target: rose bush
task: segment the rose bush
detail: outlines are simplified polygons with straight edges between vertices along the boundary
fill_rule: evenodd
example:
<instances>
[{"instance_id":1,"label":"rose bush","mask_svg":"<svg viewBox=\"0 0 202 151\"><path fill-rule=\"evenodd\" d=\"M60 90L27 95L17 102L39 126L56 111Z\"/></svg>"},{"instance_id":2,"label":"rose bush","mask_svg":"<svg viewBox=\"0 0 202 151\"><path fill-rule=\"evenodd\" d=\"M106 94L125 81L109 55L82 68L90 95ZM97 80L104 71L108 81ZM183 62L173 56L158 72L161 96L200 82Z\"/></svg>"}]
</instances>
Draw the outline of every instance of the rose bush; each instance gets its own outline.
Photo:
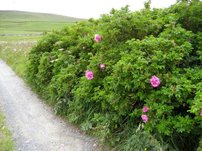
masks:
<instances>
[{"instance_id":1,"label":"rose bush","mask_svg":"<svg viewBox=\"0 0 202 151\"><path fill-rule=\"evenodd\" d=\"M202 51L201 16L196 14L202 13L202 2L195 0L189 2L181 1L166 9L155 9L151 10L147 7L141 11L133 12L129 11L128 7L125 7L120 10L112 10L110 14L105 14L101 18L96 20L92 19L69 26L60 31L53 32L46 35L30 53L29 58L30 63L27 69L27 80L36 91L51 104L53 105L56 113L67 117L69 121L73 122L80 125L81 129L99 137L102 141L106 141L117 150L126 150L130 147L132 151L140 138L148 139L147 144L139 148L155 150L152 143L161 144L161 150L175 150L192 151L197 149L202 132L202 118L201 114L202 104ZM160 143L155 143L157 139Z\"/></svg>"}]
</instances>

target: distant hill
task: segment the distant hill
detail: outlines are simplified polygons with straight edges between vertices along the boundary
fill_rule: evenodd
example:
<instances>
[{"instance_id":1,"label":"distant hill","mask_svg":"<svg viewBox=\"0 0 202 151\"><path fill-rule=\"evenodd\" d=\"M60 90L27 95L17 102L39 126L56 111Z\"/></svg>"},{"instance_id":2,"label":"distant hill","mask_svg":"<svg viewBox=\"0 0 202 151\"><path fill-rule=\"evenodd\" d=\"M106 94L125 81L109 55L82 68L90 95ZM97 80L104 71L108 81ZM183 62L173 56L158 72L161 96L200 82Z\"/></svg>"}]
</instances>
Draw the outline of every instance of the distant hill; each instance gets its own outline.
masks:
<instances>
[{"instance_id":1,"label":"distant hill","mask_svg":"<svg viewBox=\"0 0 202 151\"><path fill-rule=\"evenodd\" d=\"M77 18L64 16L60 15L50 14L42 13L38 13L19 11L10 11L0 10L0 36L4 35L25 34L40 34L44 32L48 32L52 30L58 30L64 27L65 26L72 24L79 21L86 20Z\"/></svg>"},{"instance_id":2,"label":"distant hill","mask_svg":"<svg viewBox=\"0 0 202 151\"><path fill-rule=\"evenodd\" d=\"M85 19L82 19L71 17L59 15L43 13L26 12L24 11L14 11L0 10L0 21L48 21L65 22L74 22L83 20Z\"/></svg>"}]
</instances>

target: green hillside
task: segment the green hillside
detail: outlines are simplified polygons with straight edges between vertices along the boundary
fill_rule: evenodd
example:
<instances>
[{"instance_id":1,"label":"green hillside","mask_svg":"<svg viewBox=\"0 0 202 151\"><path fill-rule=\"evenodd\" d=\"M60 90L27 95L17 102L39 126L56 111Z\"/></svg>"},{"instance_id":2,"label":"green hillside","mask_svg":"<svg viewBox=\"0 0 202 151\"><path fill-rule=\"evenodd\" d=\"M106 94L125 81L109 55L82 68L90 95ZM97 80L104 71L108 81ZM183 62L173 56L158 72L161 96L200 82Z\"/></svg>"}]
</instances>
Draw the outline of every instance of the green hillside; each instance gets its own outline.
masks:
<instances>
[{"instance_id":1,"label":"green hillside","mask_svg":"<svg viewBox=\"0 0 202 151\"><path fill-rule=\"evenodd\" d=\"M1 36L8 35L6 36L13 35L13 36L16 34L36 34L34 35L40 34L44 32L48 32L48 31L61 29L62 27L73 23L77 21L81 21L82 19L58 15L41 13L26 12L20 11L0 11L0 34Z\"/></svg>"},{"instance_id":2,"label":"green hillside","mask_svg":"<svg viewBox=\"0 0 202 151\"><path fill-rule=\"evenodd\" d=\"M65 22L74 22L79 20L83 20L81 19L70 17L59 15L52 14L40 13L27 12L21 11L8 11L0 10L0 21L48 21Z\"/></svg>"}]
</instances>

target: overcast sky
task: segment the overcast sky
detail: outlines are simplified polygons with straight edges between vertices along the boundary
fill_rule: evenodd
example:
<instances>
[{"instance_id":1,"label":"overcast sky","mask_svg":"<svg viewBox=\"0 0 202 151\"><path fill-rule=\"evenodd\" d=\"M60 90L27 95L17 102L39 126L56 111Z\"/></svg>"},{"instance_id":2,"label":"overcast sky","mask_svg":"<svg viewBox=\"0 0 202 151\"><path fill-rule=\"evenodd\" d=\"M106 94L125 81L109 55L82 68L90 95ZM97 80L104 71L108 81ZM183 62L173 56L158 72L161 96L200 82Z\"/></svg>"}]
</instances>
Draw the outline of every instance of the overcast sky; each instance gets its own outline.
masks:
<instances>
[{"instance_id":1,"label":"overcast sky","mask_svg":"<svg viewBox=\"0 0 202 151\"><path fill-rule=\"evenodd\" d=\"M144 7L144 4L145 0L0 0L0 10L18 10L36 12L52 13L57 14L80 18L96 18L100 17L100 15L105 13L109 13L112 8L118 9L126 5L130 5L130 10L138 10ZM152 5L150 6L157 8L162 8L167 7L175 3L177 1L175 0L152 0Z\"/></svg>"}]
</instances>

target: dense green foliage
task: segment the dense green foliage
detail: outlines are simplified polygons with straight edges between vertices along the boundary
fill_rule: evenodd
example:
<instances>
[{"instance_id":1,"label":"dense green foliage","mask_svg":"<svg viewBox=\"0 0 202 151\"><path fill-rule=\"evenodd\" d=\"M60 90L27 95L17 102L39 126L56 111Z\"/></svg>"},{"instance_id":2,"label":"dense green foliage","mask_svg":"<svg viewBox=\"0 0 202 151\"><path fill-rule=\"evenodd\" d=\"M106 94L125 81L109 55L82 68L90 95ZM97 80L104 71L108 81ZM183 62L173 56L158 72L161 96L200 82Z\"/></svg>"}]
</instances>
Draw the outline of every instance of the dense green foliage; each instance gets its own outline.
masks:
<instances>
[{"instance_id":1,"label":"dense green foliage","mask_svg":"<svg viewBox=\"0 0 202 151\"><path fill-rule=\"evenodd\" d=\"M197 150L198 151L202 151L202 137L200 140L199 146Z\"/></svg>"},{"instance_id":2,"label":"dense green foliage","mask_svg":"<svg viewBox=\"0 0 202 151\"><path fill-rule=\"evenodd\" d=\"M197 149L202 132L202 118L201 114L202 106L202 47L201 43L202 31L202 2L194 0L190 2L179 2L167 9L158 9L150 10L148 6L143 10L135 12L130 12L127 7L117 10L112 10L110 14L103 15L99 20L91 19L85 22L81 22L57 32L53 32L45 36L32 50L29 56L29 63L27 75L28 81L39 94L55 107L55 113L67 116L70 121L80 125L82 130L89 132L97 136L103 141L110 140L110 145L118 150L134 150L138 148L142 150L175 150L192 151ZM153 88L149 81L154 74L160 79L160 86ZM85 70L93 71L94 77L91 81L85 77ZM95 34L100 34L102 37L101 41L97 42L93 39ZM149 118L144 122L140 119L143 114ZM142 111L144 106L149 107L148 111ZM105 68L100 68L100 64L104 64Z\"/></svg>"}]
</instances>

